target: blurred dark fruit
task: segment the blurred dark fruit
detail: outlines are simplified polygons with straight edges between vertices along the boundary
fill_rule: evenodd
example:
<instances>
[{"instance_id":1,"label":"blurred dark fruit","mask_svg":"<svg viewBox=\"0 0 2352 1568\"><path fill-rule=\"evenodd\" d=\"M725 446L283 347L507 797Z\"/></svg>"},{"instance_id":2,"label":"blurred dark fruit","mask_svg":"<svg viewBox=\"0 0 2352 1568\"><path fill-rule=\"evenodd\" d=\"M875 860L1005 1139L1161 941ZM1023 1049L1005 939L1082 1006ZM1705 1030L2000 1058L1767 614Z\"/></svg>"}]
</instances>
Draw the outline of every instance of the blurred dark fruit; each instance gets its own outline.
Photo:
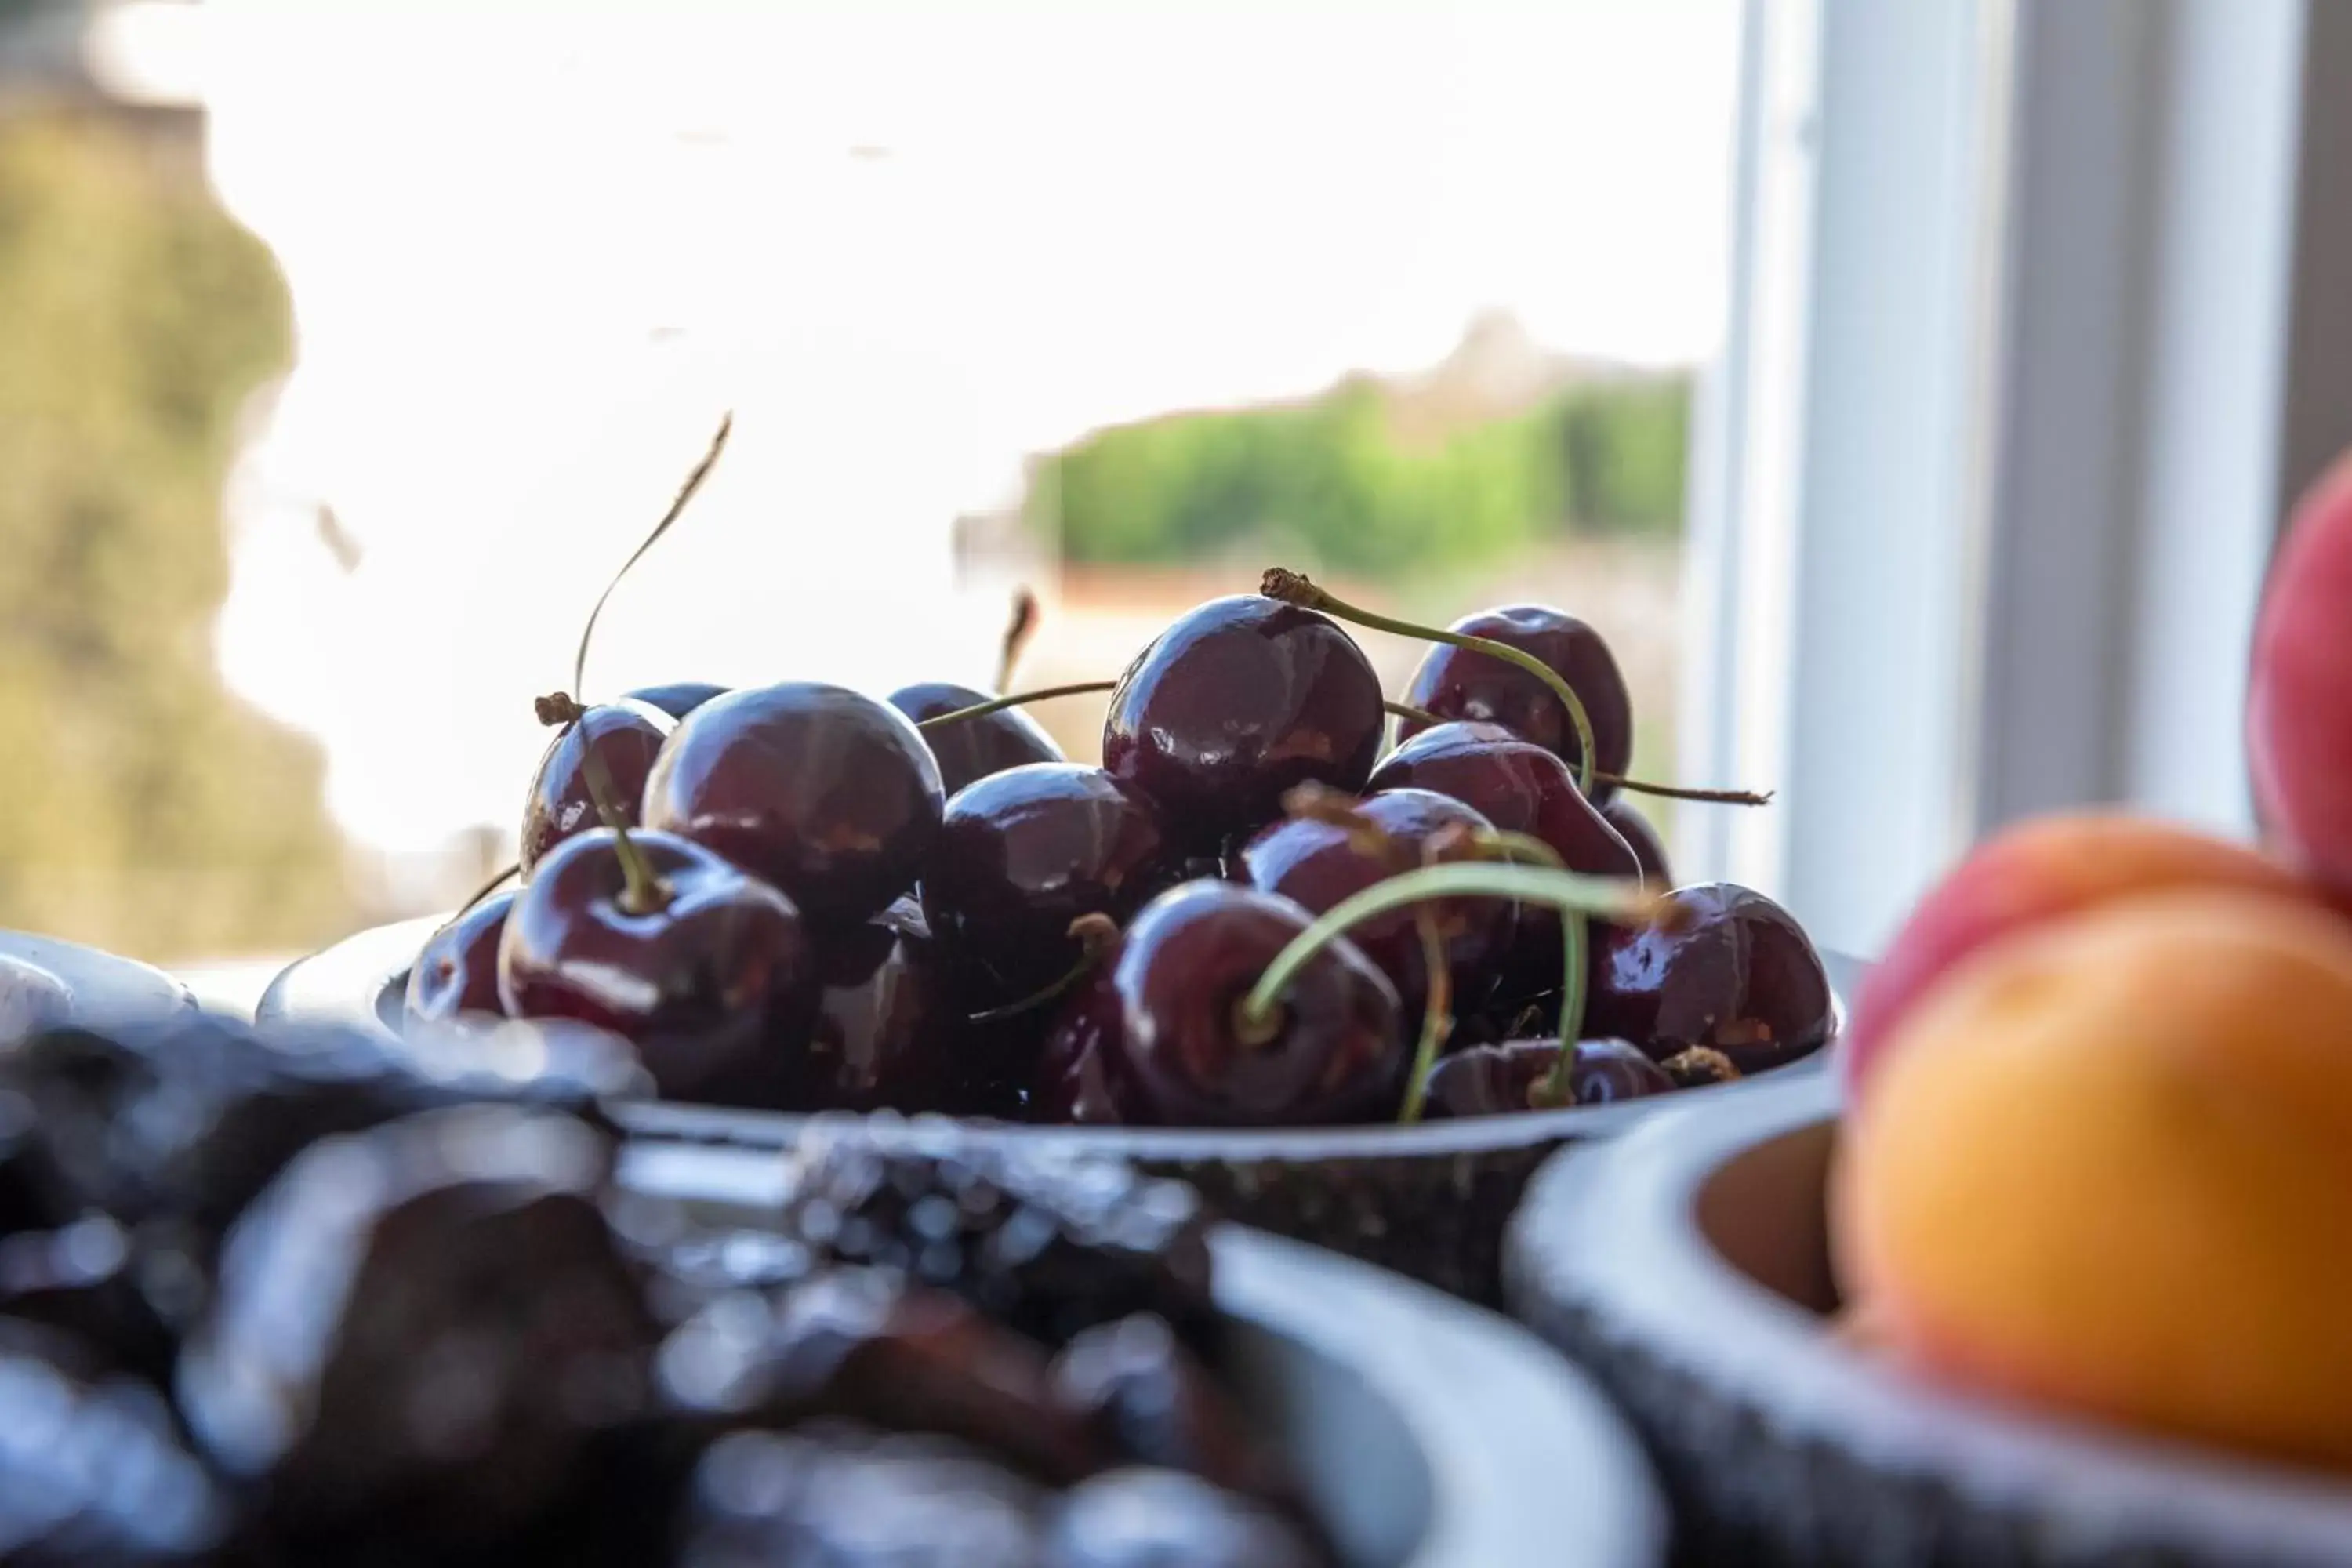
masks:
<instances>
[{"instance_id":1,"label":"blurred dark fruit","mask_svg":"<svg viewBox=\"0 0 2352 1568\"><path fill-rule=\"evenodd\" d=\"M967 1441L1043 1482L1064 1486L1108 1466L1117 1455L1091 1435L1083 1414L1054 1401L1045 1352L1034 1342L984 1318L972 1306L945 1290L907 1287L894 1272L836 1268L778 1294L738 1290L719 1297L669 1336L657 1357L661 1392L683 1412L772 1426L836 1417L894 1431L921 1432Z\"/></svg>"},{"instance_id":2,"label":"blurred dark fruit","mask_svg":"<svg viewBox=\"0 0 2352 1568\"><path fill-rule=\"evenodd\" d=\"M1071 999L1048 1042L1039 1086L1040 1111L1050 1119L1074 1119L1083 1111L1073 1094L1093 1076L1120 1121L1165 1125L1297 1125L1386 1121L1395 1113L1409 1063L1395 989L1372 962L1343 936L1320 951L1289 982L1262 1038L1250 1038L1238 1016L1241 1005L1272 959L1310 922L1307 911L1289 900L1229 883L1200 881L1172 889L1139 911L1108 963Z\"/></svg>"},{"instance_id":3,"label":"blurred dark fruit","mask_svg":"<svg viewBox=\"0 0 2352 1568\"><path fill-rule=\"evenodd\" d=\"M184 1448L168 1407L154 1389L126 1380L89 1376L77 1344L12 1322L0 1330L0 1559L29 1568L139 1568L150 1564L208 1563L231 1524L230 1506L200 1463Z\"/></svg>"},{"instance_id":4,"label":"blurred dark fruit","mask_svg":"<svg viewBox=\"0 0 2352 1568\"><path fill-rule=\"evenodd\" d=\"M1286 897L1318 916L1377 882L1424 864L1484 858L1470 837L1492 826L1478 812L1449 796L1421 789L1398 789L1372 795L1344 806L1347 821L1301 816L1264 828L1244 846L1238 858L1244 878L1259 891ZM1512 900L1449 899L1390 911L1350 928L1349 938L1390 978L1407 1017L1420 1014L1427 980L1418 920L1424 910L1436 921L1444 942L1457 1009L1480 1006L1498 979L1517 928L1517 906Z\"/></svg>"},{"instance_id":5,"label":"blurred dark fruit","mask_svg":"<svg viewBox=\"0 0 2352 1568\"><path fill-rule=\"evenodd\" d=\"M1058 1346L1084 1330L1140 1312L1157 1313L1194 1350L1214 1361L1221 1321L1212 1301L1206 1220L1192 1188L1139 1175L1122 1163L1036 1146L978 1145L917 1123L877 1118L862 1122L813 1127L793 1153L779 1228L832 1261L898 1269L919 1282L953 1291L990 1316L1048 1345Z\"/></svg>"},{"instance_id":6,"label":"blurred dark fruit","mask_svg":"<svg viewBox=\"0 0 2352 1568\"><path fill-rule=\"evenodd\" d=\"M1079 1415L1103 1447L1130 1461L1197 1475L1226 1489L1288 1508L1297 1506L1285 1466L1252 1428L1233 1398L1181 1345L1165 1321L1152 1314L1140 1314L1080 1332L1062 1350L1052 1368L1055 1396L1061 1405Z\"/></svg>"},{"instance_id":7,"label":"blurred dark fruit","mask_svg":"<svg viewBox=\"0 0 2352 1568\"><path fill-rule=\"evenodd\" d=\"M933 932L955 957L976 1008L1025 998L1064 976L1084 953L1068 929L1079 916L1100 915L1122 924L1144 900L1171 882L1177 868L1153 802L1100 769L1060 763L1025 764L988 777L954 795L922 869L922 904Z\"/></svg>"},{"instance_id":8,"label":"blurred dark fruit","mask_svg":"<svg viewBox=\"0 0 2352 1568\"><path fill-rule=\"evenodd\" d=\"M825 1422L790 1433L734 1431L714 1442L695 1472L688 1516L677 1561L681 1568L766 1568L806 1563L811 1568L1049 1568L1041 1553L1037 1521L1044 1495L1032 1484L963 1445L936 1437L877 1433L851 1424Z\"/></svg>"},{"instance_id":9,"label":"blurred dark fruit","mask_svg":"<svg viewBox=\"0 0 2352 1568\"><path fill-rule=\"evenodd\" d=\"M1459 619L1448 629L1508 645L1536 657L1563 679L1583 704L1593 731L1597 771L1622 776L1632 756L1632 712L1627 689L1612 654L1597 631L1578 618L1547 606L1522 605L1490 610ZM1403 702L1444 719L1495 722L1551 752L1574 769L1582 753L1573 724L1558 695L1535 675L1487 654L1440 644L1430 647L1411 683ZM1401 722L1401 742L1424 729L1416 720ZM1596 779L1592 797L1604 802L1614 788Z\"/></svg>"},{"instance_id":10,"label":"blurred dark fruit","mask_svg":"<svg viewBox=\"0 0 2352 1568\"><path fill-rule=\"evenodd\" d=\"M921 732L938 764L944 793L950 797L974 782L1011 768L1036 763L1057 763L1066 760L1061 749L1034 720L1020 708L1010 708ZM887 699L890 704L915 723L994 700L996 695L950 683L926 682L899 689Z\"/></svg>"},{"instance_id":11,"label":"blurred dark fruit","mask_svg":"<svg viewBox=\"0 0 2352 1568\"><path fill-rule=\"evenodd\" d=\"M526 879L554 846L602 822L589 783L585 753L592 749L603 763L613 806L625 826L636 826L645 785L656 758L676 724L669 714L647 703L625 699L588 708L551 740L530 784L520 835L520 866Z\"/></svg>"},{"instance_id":12,"label":"blurred dark fruit","mask_svg":"<svg viewBox=\"0 0 2352 1568\"><path fill-rule=\"evenodd\" d=\"M152 1384L167 1383L178 1345L177 1334L141 1281L142 1270L177 1267L193 1271L196 1264L184 1256L169 1258L103 1214L92 1212L57 1231L20 1231L0 1238L0 1314L12 1321L45 1324L75 1335L110 1370L123 1372Z\"/></svg>"},{"instance_id":13,"label":"blurred dark fruit","mask_svg":"<svg viewBox=\"0 0 2352 1568\"><path fill-rule=\"evenodd\" d=\"M1132 1468L1099 1476L1069 1491L1056 1510L1049 1531L1048 1568L1317 1568L1327 1561L1295 1527L1269 1510L1192 1476L1163 1469Z\"/></svg>"},{"instance_id":14,"label":"blurred dark fruit","mask_svg":"<svg viewBox=\"0 0 2352 1568\"><path fill-rule=\"evenodd\" d=\"M1355 794L1361 791L1379 749L1385 721L1379 680L1361 650L1341 627L1319 614L1253 595L1211 600L1181 616L1137 657L1111 696L1101 748L1105 768L1161 803L1169 829L1192 851L1213 853L1279 816L1285 793L1310 780Z\"/></svg>"},{"instance_id":15,"label":"blurred dark fruit","mask_svg":"<svg viewBox=\"0 0 2352 1568\"><path fill-rule=\"evenodd\" d=\"M680 720L712 699L725 694L730 688L708 683L686 682L635 689L625 694L625 698L660 710L674 720Z\"/></svg>"},{"instance_id":16,"label":"blurred dark fruit","mask_svg":"<svg viewBox=\"0 0 2352 1568\"><path fill-rule=\"evenodd\" d=\"M1811 1053L1827 1042L1833 1022L1832 994L1818 952L1791 915L1770 899L1737 885L1720 883L1681 888L1669 895L1669 911L1654 926L1636 930L1594 927L1599 943L1587 1022L1591 1030L1622 1036L1662 1061L1692 1046L1719 1050L1740 1074L1761 1071Z\"/></svg>"},{"instance_id":17,"label":"blurred dark fruit","mask_svg":"<svg viewBox=\"0 0 2352 1568\"><path fill-rule=\"evenodd\" d=\"M509 889L486 896L432 933L412 966L404 994L403 1015L405 1024L450 1022L463 1014L503 1015L503 1007L498 990L498 954L508 915L516 895Z\"/></svg>"},{"instance_id":18,"label":"blurred dark fruit","mask_svg":"<svg viewBox=\"0 0 2352 1568\"><path fill-rule=\"evenodd\" d=\"M176 1386L189 1425L218 1466L256 1487L274 1533L310 1551L397 1541L421 1552L482 1548L511 1539L556 1499L597 1438L643 1408L654 1330L634 1273L620 1255L598 1205L611 1153L604 1137L569 1116L484 1104L432 1112L317 1143L292 1162L231 1233L215 1308L182 1358Z\"/></svg>"},{"instance_id":19,"label":"blurred dark fruit","mask_svg":"<svg viewBox=\"0 0 2352 1568\"><path fill-rule=\"evenodd\" d=\"M702 844L785 893L821 931L867 920L912 888L938 827L944 799L937 765L922 737L898 710L838 686L789 681L762 689L735 690L697 708L665 744L646 786L645 824Z\"/></svg>"},{"instance_id":20,"label":"blurred dark fruit","mask_svg":"<svg viewBox=\"0 0 2352 1568\"><path fill-rule=\"evenodd\" d=\"M499 953L500 994L508 1012L519 1017L572 1018L611 1030L635 1042L664 1098L768 1108L784 1105L805 1047L816 988L808 939L791 899L698 844L661 832L634 832L629 839L667 890L665 905L640 914L628 908L623 863L614 834L597 828L567 841L548 858L512 905Z\"/></svg>"},{"instance_id":21,"label":"blurred dark fruit","mask_svg":"<svg viewBox=\"0 0 2352 1568\"><path fill-rule=\"evenodd\" d=\"M1633 852L1644 882L1659 890L1672 888L1673 882L1667 852L1661 836L1646 816L1630 804L1626 796L1621 794L1606 802L1601 808L1602 818L1623 837Z\"/></svg>"}]
</instances>

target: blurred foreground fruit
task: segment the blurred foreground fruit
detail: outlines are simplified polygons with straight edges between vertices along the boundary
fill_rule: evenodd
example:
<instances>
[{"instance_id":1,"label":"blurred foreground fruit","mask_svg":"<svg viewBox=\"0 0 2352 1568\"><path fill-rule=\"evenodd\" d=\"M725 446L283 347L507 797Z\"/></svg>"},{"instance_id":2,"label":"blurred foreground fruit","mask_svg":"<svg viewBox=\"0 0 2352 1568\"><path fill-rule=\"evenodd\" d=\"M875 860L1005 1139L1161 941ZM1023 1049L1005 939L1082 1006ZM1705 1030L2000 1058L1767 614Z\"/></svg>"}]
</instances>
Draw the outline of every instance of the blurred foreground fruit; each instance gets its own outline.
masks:
<instances>
[{"instance_id":1,"label":"blurred foreground fruit","mask_svg":"<svg viewBox=\"0 0 2352 1568\"><path fill-rule=\"evenodd\" d=\"M2264 1454L2352 1466L2352 1250L2344 1244L2352 1206L2352 923L2311 904L2238 889L2157 894L2083 914L1988 951L1926 1000L1900 1026L1874 1084L1870 1116L1850 1126L1832 1180L1832 1241L1845 1297L1901 1364L1956 1386Z\"/></svg>"},{"instance_id":2,"label":"blurred foreground fruit","mask_svg":"<svg viewBox=\"0 0 2352 1568\"><path fill-rule=\"evenodd\" d=\"M2286 852L2337 890L2352 890L2352 456L2345 458L2307 492L2298 506L2266 585L2254 642L2247 698L2247 741L2252 785L2264 826Z\"/></svg>"},{"instance_id":3,"label":"blurred foreground fruit","mask_svg":"<svg viewBox=\"0 0 2352 1568\"><path fill-rule=\"evenodd\" d=\"M2198 887L2233 888L2295 896L2303 886L2292 874L2252 850L2186 828L2113 812L2038 817L1983 843L1918 904L1862 986L1840 1047L1851 1099L1856 1102L1904 1020L1948 971L1986 944L2031 926L2137 895Z\"/></svg>"}]
</instances>

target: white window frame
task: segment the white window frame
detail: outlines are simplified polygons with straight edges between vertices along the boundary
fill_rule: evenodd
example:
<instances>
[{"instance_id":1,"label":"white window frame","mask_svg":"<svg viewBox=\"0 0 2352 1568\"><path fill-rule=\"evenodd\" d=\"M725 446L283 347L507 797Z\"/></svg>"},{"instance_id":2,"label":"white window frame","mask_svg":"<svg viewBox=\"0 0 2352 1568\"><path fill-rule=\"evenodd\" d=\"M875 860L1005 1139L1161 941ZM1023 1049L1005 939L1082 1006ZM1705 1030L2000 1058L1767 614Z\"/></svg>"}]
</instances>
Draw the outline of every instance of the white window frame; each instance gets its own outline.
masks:
<instances>
[{"instance_id":1,"label":"white window frame","mask_svg":"<svg viewBox=\"0 0 2352 1568\"><path fill-rule=\"evenodd\" d=\"M2239 742L2244 650L2269 550L2291 498L2352 436L2352 108L2322 85L2352 80L2352 6L2300 0L1748 0L1727 347L1704 392L1695 466L1682 773L1780 790L1769 812L1680 814L1684 875L1731 877L1782 896L1830 946L1874 952L1916 894L1979 835L2021 814L2110 800L2242 834L2251 830Z\"/></svg>"}]
</instances>

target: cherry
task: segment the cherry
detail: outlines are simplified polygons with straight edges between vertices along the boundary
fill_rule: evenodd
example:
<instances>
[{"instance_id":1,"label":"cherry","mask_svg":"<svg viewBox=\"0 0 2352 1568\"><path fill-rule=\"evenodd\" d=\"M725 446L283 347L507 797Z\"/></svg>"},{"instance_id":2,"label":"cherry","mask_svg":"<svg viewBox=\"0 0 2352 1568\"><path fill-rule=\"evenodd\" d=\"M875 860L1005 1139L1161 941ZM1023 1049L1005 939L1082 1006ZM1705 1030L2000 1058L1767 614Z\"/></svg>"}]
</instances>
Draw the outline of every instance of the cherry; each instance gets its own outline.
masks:
<instances>
[{"instance_id":1,"label":"cherry","mask_svg":"<svg viewBox=\"0 0 2352 1568\"><path fill-rule=\"evenodd\" d=\"M922 873L922 904L933 930L954 952L972 984L972 999L981 1006L1014 1001L1055 982L1084 955L1069 929L1081 916L1098 915L1121 922L1148 899L1171 883L1177 868L1155 805L1138 790L1097 768L1053 762L1023 765L978 781L951 800Z\"/></svg>"},{"instance_id":2,"label":"cherry","mask_svg":"<svg viewBox=\"0 0 2352 1568\"><path fill-rule=\"evenodd\" d=\"M637 824L637 804L656 756L676 722L658 707L628 699L578 710L576 722L566 723L547 748L529 786L520 838L520 867L527 878L545 854L568 837L601 823L587 773L586 752L593 748L610 782L614 806L626 826Z\"/></svg>"},{"instance_id":3,"label":"cherry","mask_svg":"<svg viewBox=\"0 0 2352 1568\"><path fill-rule=\"evenodd\" d=\"M709 700L726 693L730 688L709 683L683 682L637 689L625 694L625 700L633 700L658 709L674 720L680 720Z\"/></svg>"},{"instance_id":4,"label":"cherry","mask_svg":"<svg viewBox=\"0 0 2352 1568\"><path fill-rule=\"evenodd\" d=\"M1423 730L1391 752L1373 772L1370 785L1375 792L1411 787L1449 795L1483 815L1500 831L1530 835L1550 847L1569 870L1603 876L1636 878L1642 869L1633 848L1578 789L1567 764L1557 753L1492 723L1454 721ZM1557 915L1549 910L1522 910L1512 951L1495 994L1506 1007L1559 989L1563 952Z\"/></svg>"},{"instance_id":5,"label":"cherry","mask_svg":"<svg viewBox=\"0 0 2352 1568\"><path fill-rule=\"evenodd\" d=\"M1455 799L1423 789L1403 788L1377 794L1320 815L1297 816L1262 829L1239 852L1241 877L1261 891L1287 897L1317 915L1328 911L1345 899L1397 873L1422 864L1483 858L1473 835L1492 830L1486 817ZM1506 900L1456 899L1423 906L1437 921L1445 947L1456 1005L1473 1007L1482 1002L1499 976L1517 925L1517 906ZM1351 928L1348 935L1392 982L1408 1016L1420 1012L1428 984L1416 909L1401 907Z\"/></svg>"},{"instance_id":6,"label":"cherry","mask_svg":"<svg viewBox=\"0 0 2352 1568\"><path fill-rule=\"evenodd\" d=\"M790 1101L793 1110L948 1110L966 1028L965 1016L950 994L943 956L912 899L901 899L872 921L820 941L814 955L820 993L808 1047Z\"/></svg>"},{"instance_id":7,"label":"cherry","mask_svg":"<svg viewBox=\"0 0 2352 1568\"><path fill-rule=\"evenodd\" d=\"M1623 837L1636 858L1643 882L1662 891L1673 886L1667 853L1660 835L1645 815L1631 805L1623 795L1610 797L1600 808L1602 819Z\"/></svg>"},{"instance_id":8,"label":"cherry","mask_svg":"<svg viewBox=\"0 0 2352 1568\"><path fill-rule=\"evenodd\" d=\"M503 1014L503 1005L498 991L498 953L515 894L510 889L483 897L434 932L422 948L410 971L402 1010L406 1024L449 1022L462 1014Z\"/></svg>"},{"instance_id":9,"label":"cherry","mask_svg":"<svg viewBox=\"0 0 2352 1568\"><path fill-rule=\"evenodd\" d=\"M1527 1038L1474 1047L1457 1052L1438 1062L1427 1079L1426 1115L1434 1118L1487 1115L1553 1108L1543 1103L1545 1085L1560 1058L1556 1040ZM1677 1086L1667 1073L1637 1048L1622 1040L1601 1037L1578 1041L1569 1072L1570 1101L1573 1105L1609 1103L1670 1091Z\"/></svg>"},{"instance_id":10,"label":"cherry","mask_svg":"<svg viewBox=\"0 0 2352 1568\"><path fill-rule=\"evenodd\" d=\"M1668 895L1669 909L1656 924L1641 930L1596 929L1596 958L1589 1019L1591 1029L1629 1037L1662 1062L1694 1046L1717 1050L1741 1074L1757 1072L1808 1054L1827 1042L1834 1020L1832 993L1821 959L1807 935L1784 908L1760 894L1729 883L1682 888Z\"/></svg>"},{"instance_id":11,"label":"cherry","mask_svg":"<svg viewBox=\"0 0 2352 1568\"><path fill-rule=\"evenodd\" d=\"M1385 721L1379 680L1361 650L1342 628L1321 614L1255 595L1212 600L1183 615L1141 652L1118 680L1106 717L1102 751L1105 768L1161 803L1171 827L1194 851L1213 852L1280 816L1284 794L1308 781L1360 793L1378 752Z\"/></svg>"},{"instance_id":12,"label":"cherry","mask_svg":"<svg viewBox=\"0 0 2352 1568\"><path fill-rule=\"evenodd\" d=\"M1291 901L1226 882L1195 881L1170 889L1139 912L1111 960L1067 1005L1048 1038L1038 1099L1048 1117L1181 1125L1290 1125L1373 1121L1395 1114L1409 1059L1394 990L1378 968L1344 937L1332 942L1301 964L1261 1027L1244 1016L1244 1002L1268 965L1310 922L1307 912Z\"/></svg>"},{"instance_id":13,"label":"cherry","mask_svg":"<svg viewBox=\"0 0 2352 1568\"><path fill-rule=\"evenodd\" d=\"M1019 708L1007 708L923 731L937 762L944 792L950 797L977 780L1026 763L1064 762L1064 752L1037 722ZM949 683L927 682L902 688L889 696L889 704L917 723L992 700L992 694Z\"/></svg>"},{"instance_id":14,"label":"cherry","mask_svg":"<svg viewBox=\"0 0 2352 1568\"><path fill-rule=\"evenodd\" d=\"M1623 775L1632 755L1632 708L1624 680L1606 643L1585 621L1542 605L1521 605L1489 610L1456 620L1449 630L1505 644L1534 656L1561 677L1582 701L1592 727L1596 771ZM1486 653L1442 644L1431 648L1415 672L1404 701L1443 719L1493 721L1556 753L1573 768L1582 754L1571 721L1557 695L1534 675ZM1403 721L1399 740L1408 740L1424 727L1416 720ZM1593 790L1595 800L1607 799L1614 786L1596 780Z\"/></svg>"},{"instance_id":15,"label":"cherry","mask_svg":"<svg viewBox=\"0 0 2352 1568\"><path fill-rule=\"evenodd\" d=\"M783 1104L805 1040L814 990L809 943L799 912L783 894L697 843L656 831L631 833L625 840L660 886L649 898L627 868L622 839L599 827L560 845L514 900L499 954L499 992L507 1012L518 1017L572 1017L620 1034L636 1044L661 1095L670 1098L772 1108Z\"/></svg>"},{"instance_id":16,"label":"cherry","mask_svg":"<svg viewBox=\"0 0 2352 1568\"><path fill-rule=\"evenodd\" d=\"M868 919L910 889L939 826L944 796L933 756L912 723L895 709L841 687L812 682L788 682L715 698L682 721L655 763L645 792L645 825L702 844L782 891L820 928L841 929Z\"/></svg>"}]
</instances>

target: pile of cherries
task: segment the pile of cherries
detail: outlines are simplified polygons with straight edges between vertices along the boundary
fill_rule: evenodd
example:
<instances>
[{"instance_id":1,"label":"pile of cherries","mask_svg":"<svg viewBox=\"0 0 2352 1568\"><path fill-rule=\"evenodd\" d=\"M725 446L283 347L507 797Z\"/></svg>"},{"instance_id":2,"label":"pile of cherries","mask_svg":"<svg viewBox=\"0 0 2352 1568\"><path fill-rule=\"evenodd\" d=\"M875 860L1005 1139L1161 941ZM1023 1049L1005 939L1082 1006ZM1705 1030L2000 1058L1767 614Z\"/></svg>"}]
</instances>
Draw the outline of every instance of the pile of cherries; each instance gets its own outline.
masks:
<instances>
[{"instance_id":1,"label":"pile of cherries","mask_svg":"<svg viewBox=\"0 0 2352 1568\"><path fill-rule=\"evenodd\" d=\"M1633 712L1619 667L1597 631L1561 610L1523 605L1475 614L1443 631L1388 622L1279 570L1256 593L1209 601L1179 617L1112 683L1099 767L1071 763L1018 704L1077 688L1003 699L957 685L921 684L880 700L827 683L648 688L598 705L542 698L541 719L562 726L531 781L522 822L519 889L482 898L432 937L411 970L405 1016L436 1024L475 1014L585 1020L634 1040L664 1098L774 1110L878 1109L1056 1121L1208 1126L1361 1122L1592 1103L1757 1072L1821 1047L1832 1026L1832 994L1813 946L1785 910L1729 884L1670 889L1664 849L1622 794ZM1433 640L1402 703L1391 703L1342 618ZM1030 617L1007 640L1008 670Z\"/></svg>"},{"instance_id":2,"label":"pile of cherries","mask_svg":"<svg viewBox=\"0 0 2352 1568\"><path fill-rule=\"evenodd\" d=\"M0 1561L34 1565L423 1568L718 1568L792 1563L854 1568L1320 1568L1330 1553L1285 1462L1234 1403L1202 1213L1190 1189L1062 1152L966 1150L953 1133L882 1119L812 1133L795 1152L781 1209L740 1230L616 1180L617 1137L598 1107L643 1076L625 1042L579 1026L508 1023L490 1055L430 1036L414 1051L341 1027L242 1026L194 1013L150 1026L0 1039Z\"/></svg>"}]
</instances>

